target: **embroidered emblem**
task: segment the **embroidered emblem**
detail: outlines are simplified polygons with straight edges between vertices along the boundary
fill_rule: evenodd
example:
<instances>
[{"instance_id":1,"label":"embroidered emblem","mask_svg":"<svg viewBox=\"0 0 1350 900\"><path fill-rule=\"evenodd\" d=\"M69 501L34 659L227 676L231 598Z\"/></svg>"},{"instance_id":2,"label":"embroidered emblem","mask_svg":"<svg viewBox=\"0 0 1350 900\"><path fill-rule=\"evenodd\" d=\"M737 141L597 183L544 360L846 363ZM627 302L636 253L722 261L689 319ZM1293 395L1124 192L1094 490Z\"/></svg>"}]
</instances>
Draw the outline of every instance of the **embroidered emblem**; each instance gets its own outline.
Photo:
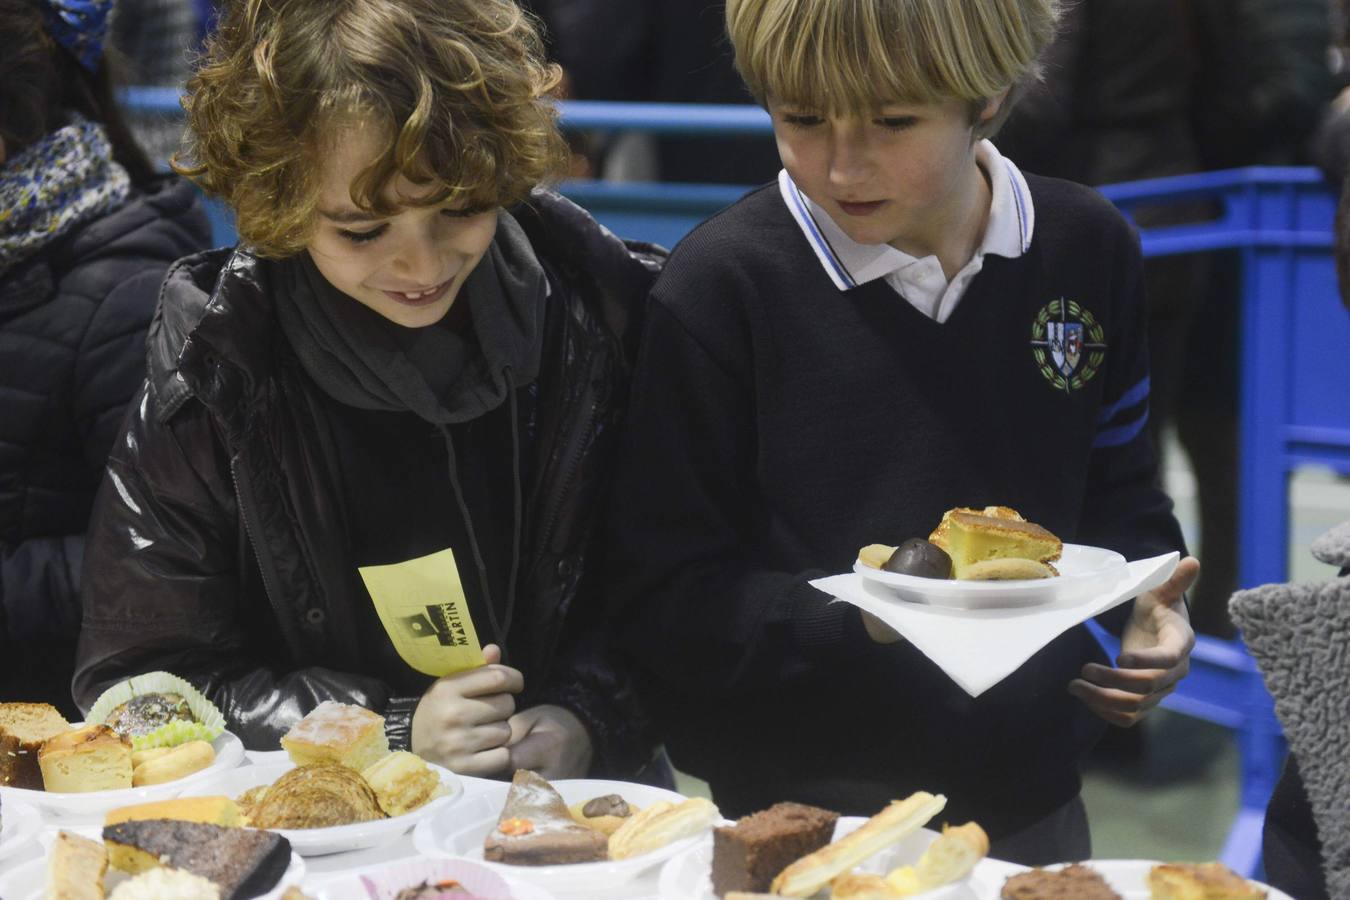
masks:
<instances>
[{"instance_id":1,"label":"embroidered emblem","mask_svg":"<svg viewBox=\"0 0 1350 900\"><path fill-rule=\"evenodd\" d=\"M1081 388L1095 376L1105 357L1106 346L1104 331L1091 312L1076 302L1060 299L1052 301L1041 309L1033 322L1031 345L1036 366L1055 390L1070 393Z\"/></svg>"}]
</instances>

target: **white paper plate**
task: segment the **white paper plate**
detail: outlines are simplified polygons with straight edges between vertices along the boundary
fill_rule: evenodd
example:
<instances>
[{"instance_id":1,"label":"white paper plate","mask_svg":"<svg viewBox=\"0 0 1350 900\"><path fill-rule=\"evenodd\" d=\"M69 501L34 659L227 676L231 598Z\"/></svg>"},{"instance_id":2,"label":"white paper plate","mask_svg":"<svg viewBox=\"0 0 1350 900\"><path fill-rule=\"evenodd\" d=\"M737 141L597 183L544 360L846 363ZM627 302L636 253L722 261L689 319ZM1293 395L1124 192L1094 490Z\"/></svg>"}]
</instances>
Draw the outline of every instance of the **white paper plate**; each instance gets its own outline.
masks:
<instances>
[{"instance_id":1,"label":"white paper plate","mask_svg":"<svg viewBox=\"0 0 1350 900\"><path fill-rule=\"evenodd\" d=\"M402 816L328 828L300 829L268 829L287 837L294 850L303 856L316 856L377 847L397 839L420 821L458 803L463 797L463 788L457 776L448 770L429 763L430 768L437 773L446 789L446 794ZM236 799L251 788L272 783L295 766L290 762L245 766L199 784L190 792L192 796L225 795Z\"/></svg>"},{"instance_id":2,"label":"white paper plate","mask_svg":"<svg viewBox=\"0 0 1350 900\"><path fill-rule=\"evenodd\" d=\"M697 844L666 863L661 871L659 883L659 900L717 900L711 886L712 840L706 837ZM914 864L939 833L923 827L890 847L875 854L856 867L855 871L884 875L899 866ZM973 876L959 882L913 896L929 900L972 900L983 895L978 893ZM867 819L860 817L840 817L836 824L833 840L837 840L860 827Z\"/></svg>"},{"instance_id":3,"label":"white paper plate","mask_svg":"<svg viewBox=\"0 0 1350 900\"><path fill-rule=\"evenodd\" d=\"M205 781L234 769L244 757L244 748L239 739L227 730L213 741L216 757L210 766L175 781L146 787L76 793L59 793L0 786L0 797L5 808L12 802L23 803L39 808L45 816L63 824L94 823L101 826L104 814L109 810L125 806L174 798Z\"/></svg>"},{"instance_id":4,"label":"white paper plate","mask_svg":"<svg viewBox=\"0 0 1350 900\"><path fill-rule=\"evenodd\" d=\"M1034 580L1000 581L970 581L928 578L888 572L855 561L854 571L870 583L880 586L904 601L959 608L992 608L1076 602L1096 594L1105 593L1127 574L1125 558L1118 553L1102 548L1064 543L1061 558L1053 564L1060 573L1058 577Z\"/></svg>"},{"instance_id":5,"label":"white paper plate","mask_svg":"<svg viewBox=\"0 0 1350 900\"><path fill-rule=\"evenodd\" d=\"M503 876L484 864L462 859L405 859L366 869L342 878L331 880L314 892L319 900L392 900L399 890L435 879L454 878L484 900L555 900L554 895L542 887ZM366 883L367 878L377 891L373 897Z\"/></svg>"},{"instance_id":6,"label":"white paper plate","mask_svg":"<svg viewBox=\"0 0 1350 900\"><path fill-rule=\"evenodd\" d=\"M1098 872L1110 886L1126 900L1149 900L1150 892L1147 886L1147 877L1150 869L1159 862L1152 860L1089 860L1083 864ZM1290 896L1261 882L1251 881L1267 892L1267 900L1293 900ZM996 900L1004 879L999 879L995 892L988 895L992 900ZM1067 864L1046 867L1052 869L1058 869ZM1023 867L1018 871L1026 871Z\"/></svg>"},{"instance_id":7,"label":"white paper plate","mask_svg":"<svg viewBox=\"0 0 1350 900\"><path fill-rule=\"evenodd\" d=\"M42 816L35 807L6 799L0 805L0 815L3 821L0 825L0 864L12 858L30 847L42 828Z\"/></svg>"},{"instance_id":8,"label":"white paper plate","mask_svg":"<svg viewBox=\"0 0 1350 900\"><path fill-rule=\"evenodd\" d=\"M560 893L607 889L630 882L646 870L697 844L704 836L696 835L675 842L655 851L623 860L544 866L520 866L484 861L482 857L484 840L496 825L510 785L502 782L469 798L461 808L443 811L419 823L414 832L414 846L426 856L449 856L471 859L510 877L542 886ZM576 779L551 782L568 805L614 793L640 808L662 801L681 802L687 798L675 792L642 784L606 780Z\"/></svg>"},{"instance_id":9,"label":"white paper plate","mask_svg":"<svg viewBox=\"0 0 1350 900\"><path fill-rule=\"evenodd\" d=\"M47 858L36 859L17 867L12 871L0 877L0 896L7 900L43 900L47 874ZM297 885L305 876L305 865L300 856L292 851L289 865L274 889L260 896L260 900L277 900L288 886ZM109 893L114 886L132 877L110 868L103 881Z\"/></svg>"}]
</instances>

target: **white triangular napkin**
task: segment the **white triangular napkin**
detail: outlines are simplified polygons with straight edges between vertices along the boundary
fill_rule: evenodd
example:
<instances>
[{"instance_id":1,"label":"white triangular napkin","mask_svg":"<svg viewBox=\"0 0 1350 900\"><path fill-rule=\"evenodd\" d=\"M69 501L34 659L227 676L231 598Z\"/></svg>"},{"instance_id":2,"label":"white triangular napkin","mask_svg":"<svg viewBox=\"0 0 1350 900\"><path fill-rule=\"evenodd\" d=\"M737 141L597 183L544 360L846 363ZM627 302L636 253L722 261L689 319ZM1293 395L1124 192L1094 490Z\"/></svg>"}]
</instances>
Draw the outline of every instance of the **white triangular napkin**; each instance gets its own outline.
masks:
<instances>
[{"instance_id":1,"label":"white triangular napkin","mask_svg":"<svg viewBox=\"0 0 1350 900\"><path fill-rule=\"evenodd\" d=\"M1167 581L1179 560L1179 553L1175 552L1128 563L1120 579L1107 590L1074 602L994 609L961 609L902 601L886 589L851 573L818 579L810 583L822 591L870 613L889 625L927 656L972 697L979 695L1015 671L1030 657L1068 629L1160 585Z\"/></svg>"}]
</instances>

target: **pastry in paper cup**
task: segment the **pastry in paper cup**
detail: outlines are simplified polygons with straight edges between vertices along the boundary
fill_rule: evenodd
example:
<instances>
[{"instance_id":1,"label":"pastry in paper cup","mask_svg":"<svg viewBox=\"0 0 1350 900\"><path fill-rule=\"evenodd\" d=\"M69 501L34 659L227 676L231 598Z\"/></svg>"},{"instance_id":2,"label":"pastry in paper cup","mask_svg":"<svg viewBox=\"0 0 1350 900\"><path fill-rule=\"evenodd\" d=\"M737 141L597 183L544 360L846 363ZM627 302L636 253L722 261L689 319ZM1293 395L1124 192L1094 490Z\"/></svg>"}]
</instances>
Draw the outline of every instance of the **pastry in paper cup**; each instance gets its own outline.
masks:
<instances>
[{"instance_id":1,"label":"pastry in paper cup","mask_svg":"<svg viewBox=\"0 0 1350 900\"><path fill-rule=\"evenodd\" d=\"M217 708L186 680L166 672L152 672L127 679L106 690L91 707L86 722L107 724L130 739L135 750L174 746L195 740L212 741L225 730L224 717Z\"/></svg>"},{"instance_id":2,"label":"pastry in paper cup","mask_svg":"<svg viewBox=\"0 0 1350 900\"><path fill-rule=\"evenodd\" d=\"M410 859L382 867L373 873L360 875L359 880L372 900L395 900L399 897L413 895L414 891L421 889L427 897L441 896L440 891L447 891L457 888L468 892L469 896L493 900L509 900L514 894L505 879L485 866L467 860L453 859L436 860Z\"/></svg>"}]
</instances>

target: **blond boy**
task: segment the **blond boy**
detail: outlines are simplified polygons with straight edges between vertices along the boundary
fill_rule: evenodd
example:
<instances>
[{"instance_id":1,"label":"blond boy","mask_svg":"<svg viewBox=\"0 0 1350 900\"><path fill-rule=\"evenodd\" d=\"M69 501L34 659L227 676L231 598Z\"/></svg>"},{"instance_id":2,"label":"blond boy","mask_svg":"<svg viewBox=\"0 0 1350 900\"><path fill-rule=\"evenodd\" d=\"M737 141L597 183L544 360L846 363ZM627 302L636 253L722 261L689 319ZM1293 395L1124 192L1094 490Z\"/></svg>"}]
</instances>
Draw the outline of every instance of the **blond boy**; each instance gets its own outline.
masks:
<instances>
[{"instance_id":1,"label":"blond boy","mask_svg":"<svg viewBox=\"0 0 1350 900\"><path fill-rule=\"evenodd\" d=\"M927 535L946 508L1008 504L1073 542L1108 546L1136 559L1182 546L1147 438L1147 377L1138 242L1123 218L1091 190L1023 174L988 141L1054 33L1055 0L728 0L727 24L741 74L771 115L784 168L778 179L701 225L677 248L653 292L617 490L613 589L625 608L627 645L659 710L675 764L707 779L724 814L735 816L789 798L860 815L918 789L945 793L948 821L978 820L994 839L993 855L1031 864L1090 855L1077 767L1105 721L1132 725L1185 674L1193 638L1181 598L1199 566L1187 559L1167 585L1136 600L1124 626L1124 651L1113 669L1082 627L1063 635L998 686L973 699L888 628L808 586L809 579L849 569L860 546Z\"/></svg>"}]
</instances>

